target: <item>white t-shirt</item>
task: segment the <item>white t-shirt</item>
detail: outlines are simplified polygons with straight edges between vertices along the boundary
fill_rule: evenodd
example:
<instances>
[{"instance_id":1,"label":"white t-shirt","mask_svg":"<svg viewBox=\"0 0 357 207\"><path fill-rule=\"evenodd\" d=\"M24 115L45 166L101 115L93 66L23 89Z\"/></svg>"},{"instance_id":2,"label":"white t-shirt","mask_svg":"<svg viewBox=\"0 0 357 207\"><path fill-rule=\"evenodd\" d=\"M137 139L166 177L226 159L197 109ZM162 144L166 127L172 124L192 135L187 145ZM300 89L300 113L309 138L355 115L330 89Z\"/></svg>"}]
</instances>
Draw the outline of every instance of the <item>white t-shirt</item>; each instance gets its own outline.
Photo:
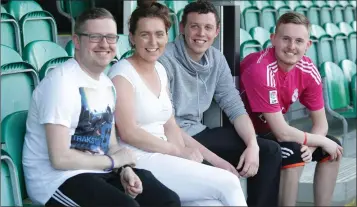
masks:
<instances>
[{"instance_id":1,"label":"white t-shirt","mask_svg":"<svg viewBox=\"0 0 357 207\"><path fill-rule=\"evenodd\" d=\"M30 198L34 203L44 205L50 198L62 183L69 178L78 174L89 172L100 173L106 172L98 170L57 170L52 167L49 158L47 143L44 124L48 123L55 124L59 124L68 127L70 131L71 140L68 144L69 149L70 148L102 154L107 152L109 144L111 128L114 121L113 114L116 96L114 86L108 77L102 74L99 81L92 78L83 71L75 59L70 59L53 70L43 79L33 92L33 96L30 108L28 112L27 125L23 151L23 162L26 185L28 194Z\"/></svg>"},{"instance_id":2,"label":"white t-shirt","mask_svg":"<svg viewBox=\"0 0 357 207\"><path fill-rule=\"evenodd\" d=\"M125 59L118 62L112 66L108 74L109 78L111 79L118 75L123 77L130 82L134 89L135 97L135 104L134 102L135 109L134 113L137 124L139 126L144 130L153 135L166 141L167 141L164 131L164 125L168 120L171 116L173 111L171 101L168 95L167 90L167 76L166 71L162 64L156 61L155 67L156 71L159 76L161 85L161 90L158 98L147 86L143 80L129 61ZM137 152L140 152L141 150L131 146L126 145ZM118 100L119 103L126 100ZM123 143L122 141L119 142Z\"/></svg>"}]
</instances>

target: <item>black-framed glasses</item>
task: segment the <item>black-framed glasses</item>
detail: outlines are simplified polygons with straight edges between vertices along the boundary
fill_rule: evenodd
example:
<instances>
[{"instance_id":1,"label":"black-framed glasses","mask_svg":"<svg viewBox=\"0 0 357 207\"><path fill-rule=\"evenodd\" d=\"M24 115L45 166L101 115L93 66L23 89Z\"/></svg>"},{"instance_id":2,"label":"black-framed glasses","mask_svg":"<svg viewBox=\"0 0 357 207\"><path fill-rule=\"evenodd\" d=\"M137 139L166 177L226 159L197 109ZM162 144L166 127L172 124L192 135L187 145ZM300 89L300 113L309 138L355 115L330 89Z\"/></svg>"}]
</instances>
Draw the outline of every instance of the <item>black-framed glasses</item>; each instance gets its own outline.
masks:
<instances>
[{"instance_id":1,"label":"black-framed glasses","mask_svg":"<svg viewBox=\"0 0 357 207\"><path fill-rule=\"evenodd\" d=\"M76 34L83 36L87 36L89 38L90 42L94 43L98 43L102 42L103 38L105 37L108 44L116 44L119 38L119 35L110 34L106 35L98 34L79 33Z\"/></svg>"}]
</instances>

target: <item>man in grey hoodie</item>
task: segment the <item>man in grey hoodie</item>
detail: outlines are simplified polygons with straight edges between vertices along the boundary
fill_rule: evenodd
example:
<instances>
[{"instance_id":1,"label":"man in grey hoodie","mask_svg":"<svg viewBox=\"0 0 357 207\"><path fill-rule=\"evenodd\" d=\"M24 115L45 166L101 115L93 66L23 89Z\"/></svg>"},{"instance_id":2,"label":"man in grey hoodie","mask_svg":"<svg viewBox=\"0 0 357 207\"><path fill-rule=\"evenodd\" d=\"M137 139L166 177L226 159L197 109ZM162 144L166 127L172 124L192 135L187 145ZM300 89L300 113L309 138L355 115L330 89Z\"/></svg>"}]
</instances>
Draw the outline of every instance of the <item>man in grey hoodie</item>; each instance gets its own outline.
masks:
<instances>
[{"instance_id":1,"label":"man in grey hoodie","mask_svg":"<svg viewBox=\"0 0 357 207\"><path fill-rule=\"evenodd\" d=\"M201 156L214 166L228 170L237 175L248 178L248 197L247 202L249 206L278 206L279 179L281 164L281 149L275 142L257 137L255 133L254 128L234 83L228 64L223 54L212 46L214 39L218 35L220 24L217 11L211 3L201 0L189 4L185 7L180 25L180 35L174 42L167 45L164 55L158 60L166 67L177 124L181 127L184 140L187 147L199 149L200 155L192 155L193 160ZM230 120L233 126L209 129L201 123L203 113L210 107L213 97Z\"/></svg>"}]
</instances>

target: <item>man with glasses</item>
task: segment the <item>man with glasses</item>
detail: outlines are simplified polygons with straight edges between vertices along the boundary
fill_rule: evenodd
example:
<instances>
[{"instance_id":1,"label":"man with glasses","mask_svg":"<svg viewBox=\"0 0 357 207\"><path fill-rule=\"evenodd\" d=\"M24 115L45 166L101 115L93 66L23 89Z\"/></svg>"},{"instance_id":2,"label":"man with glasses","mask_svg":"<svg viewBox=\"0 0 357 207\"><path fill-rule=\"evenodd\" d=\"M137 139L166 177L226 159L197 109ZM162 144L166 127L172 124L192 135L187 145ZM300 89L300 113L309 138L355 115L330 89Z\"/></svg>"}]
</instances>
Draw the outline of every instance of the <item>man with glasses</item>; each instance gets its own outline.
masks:
<instances>
[{"instance_id":1,"label":"man with glasses","mask_svg":"<svg viewBox=\"0 0 357 207\"><path fill-rule=\"evenodd\" d=\"M52 206L180 206L180 201L177 195L158 181L149 171L134 168L136 160L131 151L118 145L116 138L113 113L116 100L116 93L111 80L102 73L116 54L116 43L118 39L116 23L113 17L106 9L95 8L82 14L77 20L73 40L76 50L75 57L60 65L48 74L34 91L33 98L28 114L27 125L23 153L23 163L28 195L34 204Z\"/></svg>"}]
</instances>

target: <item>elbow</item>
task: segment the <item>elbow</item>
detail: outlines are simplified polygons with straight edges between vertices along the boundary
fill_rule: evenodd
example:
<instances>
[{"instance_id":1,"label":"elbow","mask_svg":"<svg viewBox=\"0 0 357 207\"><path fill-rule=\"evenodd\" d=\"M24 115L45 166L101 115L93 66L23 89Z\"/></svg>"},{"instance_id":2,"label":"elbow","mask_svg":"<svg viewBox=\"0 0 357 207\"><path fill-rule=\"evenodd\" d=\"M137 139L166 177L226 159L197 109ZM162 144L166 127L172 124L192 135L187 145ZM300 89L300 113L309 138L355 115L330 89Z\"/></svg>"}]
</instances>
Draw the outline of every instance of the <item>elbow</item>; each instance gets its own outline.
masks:
<instances>
[{"instance_id":1,"label":"elbow","mask_svg":"<svg viewBox=\"0 0 357 207\"><path fill-rule=\"evenodd\" d=\"M278 133L275 133L275 136L278 142L287 142L291 141L289 139L288 133L284 132L286 131L282 131Z\"/></svg>"},{"instance_id":2,"label":"elbow","mask_svg":"<svg viewBox=\"0 0 357 207\"><path fill-rule=\"evenodd\" d=\"M51 156L50 158L50 162L52 167L57 170L67 170L69 169L65 166L67 166L67 161L70 159L68 159L63 156Z\"/></svg>"},{"instance_id":3,"label":"elbow","mask_svg":"<svg viewBox=\"0 0 357 207\"><path fill-rule=\"evenodd\" d=\"M136 130L135 129L130 127L125 127L127 128L122 128L119 130L118 128L118 134L121 140L129 144L130 144L130 140L132 140L133 134L134 134Z\"/></svg>"},{"instance_id":4,"label":"elbow","mask_svg":"<svg viewBox=\"0 0 357 207\"><path fill-rule=\"evenodd\" d=\"M278 142L290 142L292 141L291 136L289 132L289 126L281 128L274 130L276 131L273 131L276 138Z\"/></svg>"}]
</instances>

